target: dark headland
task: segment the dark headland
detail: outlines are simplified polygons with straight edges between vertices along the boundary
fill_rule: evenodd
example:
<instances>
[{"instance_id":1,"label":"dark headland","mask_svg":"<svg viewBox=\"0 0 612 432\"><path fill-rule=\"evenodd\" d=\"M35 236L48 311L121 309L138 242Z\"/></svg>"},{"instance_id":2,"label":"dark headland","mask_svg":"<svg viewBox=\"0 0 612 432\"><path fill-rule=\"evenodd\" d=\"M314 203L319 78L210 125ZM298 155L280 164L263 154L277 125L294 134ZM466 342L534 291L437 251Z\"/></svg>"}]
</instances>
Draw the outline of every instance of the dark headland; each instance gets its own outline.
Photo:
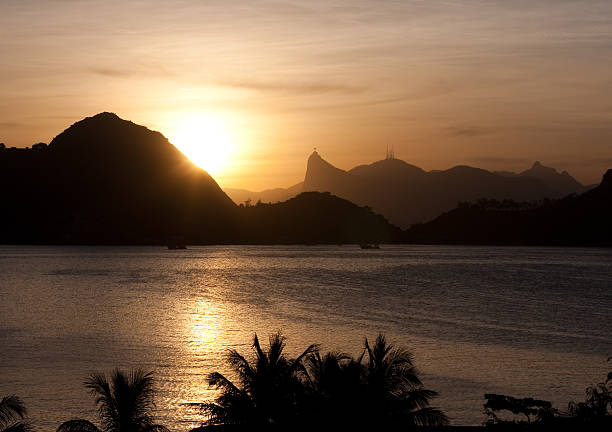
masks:
<instances>
[{"instance_id":1,"label":"dark headland","mask_svg":"<svg viewBox=\"0 0 612 432\"><path fill-rule=\"evenodd\" d=\"M608 170L604 176L600 185L580 195L571 195L558 200L545 200L538 203L506 201L483 199L470 203L460 203L457 208L441 215L428 223L416 225L407 230L405 240L412 243L457 244L539 245L554 246L612 246L612 170Z\"/></svg>"},{"instance_id":2,"label":"dark headland","mask_svg":"<svg viewBox=\"0 0 612 432\"><path fill-rule=\"evenodd\" d=\"M308 244L417 243L612 246L612 182L609 170L600 185L590 190L565 173L537 164L523 173L494 173L477 168L460 166L444 171L427 171L394 158L343 171L328 163L316 152L309 157L305 181L287 190L273 190L281 202L273 204L236 205L209 174L193 164L161 134L120 118L113 113L102 113L75 123L47 144L40 143L27 149L0 148L0 181L3 187L0 214L0 244L166 244L176 238L186 244ZM402 230L391 223L407 228Z\"/></svg>"},{"instance_id":3,"label":"dark headland","mask_svg":"<svg viewBox=\"0 0 612 432\"><path fill-rule=\"evenodd\" d=\"M379 243L399 241L401 232L372 211L328 194L306 193L278 205L238 206L223 192L213 178L192 163L160 133L121 119L113 113L102 113L74 124L54 138L49 145L38 144L28 149L0 149L0 182L3 186L0 214L0 244L165 244L175 238L186 244L271 243Z\"/></svg>"}]
</instances>

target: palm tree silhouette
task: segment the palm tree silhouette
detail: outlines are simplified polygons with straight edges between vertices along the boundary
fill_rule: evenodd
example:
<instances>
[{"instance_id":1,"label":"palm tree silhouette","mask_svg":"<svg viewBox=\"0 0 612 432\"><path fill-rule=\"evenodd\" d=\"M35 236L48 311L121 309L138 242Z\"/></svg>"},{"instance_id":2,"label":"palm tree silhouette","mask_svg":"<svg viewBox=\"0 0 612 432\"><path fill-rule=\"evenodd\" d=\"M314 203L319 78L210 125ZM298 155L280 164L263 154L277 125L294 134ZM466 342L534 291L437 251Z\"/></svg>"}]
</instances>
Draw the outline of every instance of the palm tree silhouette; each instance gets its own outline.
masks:
<instances>
[{"instance_id":1,"label":"palm tree silhouette","mask_svg":"<svg viewBox=\"0 0 612 432\"><path fill-rule=\"evenodd\" d=\"M104 374L91 374L84 383L94 397L101 423L101 429L87 420L81 419L75 419L65 422L58 427L57 432L124 432L169 432L164 426L154 424L151 414L154 404L154 393L152 372L145 373L142 369L136 369L126 373L117 369L112 372L109 381Z\"/></svg>"},{"instance_id":2,"label":"palm tree silhouette","mask_svg":"<svg viewBox=\"0 0 612 432\"><path fill-rule=\"evenodd\" d=\"M208 377L208 383L221 391L214 403L205 403L200 406L209 417L207 424L233 424L272 425L285 424L295 418L298 408L296 402L303 387L296 375L304 357L317 350L317 345L310 345L301 355L294 359L288 359L283 352L285 348L285 337L279 332L269 337L269 346L265 351L261 348L257 335L254 336L253 345L255 353L254 360L250 362L235 350L230 350L227 358L238 379L238 385L234 383L219 372L213 372Z\"/></svg>"},{"instance_id":3,"label":"palm tree silhouette","mask_svg":"<svg viewBox=\"0 0 612 432\"><path fill-rule=\"evenodd\" d=\"M387 419L395 423L417 426L440 426L449 424L448 419L439 409L428 407L430 400L438 395L435 391L425 389L419 378L410 352L402 348L396 348L388 342L383 334L379 334L371 347L366 337L364 344L364 352L359 359L360 364L366 354L367 360L364 372L365 398L369 407L381 418Z\"/></svg>"},{"instance_id":4,"label":"palm tree silhouette","mask_svg":"<svg viewBox=\"0 0 612 432\"><path fill-rule=\"evenodd\" d=\"M339 393L342 393L344 389L343 383L346 379L345 375L352 358L346 354L338 352L329 352L323 355L319 351L309 354L304 360L301 369L303 380L310 391L325 398L334 396Z\"/></svg>"},{"instance_id":5,"label":"palm tree silhouette","mask_svg":"<svg viewBox=\"0 0 612 432\"><path fill-rule=\"evenodd\" d=\"M0 432L27 432L31 430L31 427L29 423L23 420L27 412L26 408L20 399L15 395L5 397L0 400Z\"/></svg>"},{"instance_id":6,"label":"palm tree silhouette","mask_svg":"<svg viewBox=\"0 0 612 432\"><path fill-rule=\"evenodd\" d=\"M573 401L568 404L568 415L579 419L583 421L607 421L612 423L612 371L609 371L604 381L592 386L587 387L586 392L586 400L583 402L575 402ZM608 363L612 361L612 357L607 359Z\"/></svg>"},{"instance_id":7,"label":"palm tree silhouette","mask_svg":"<svg viewBox=\"0 0 612 432\"><path fill-rule=\"evenodd\" d=\"M384 335L379 334L373 346L365 339L363 353L356 359L341 353L328 353L322 356L318 351L308 355L304 362L301 377L308 391L308 408L319 423L344 427L353 427L362 428L366 425L377 428L394 425L406 427L415 426L439 426L449 424L446 416L439 410L428 406L431 399L436 396L436 392L424 388L414 364L410 352L402 348L396 348L387 341Z\"/></svg>"},{"instance_id":8,"label":"palm tree silhouette","mask_svg":"<svg viewBox=\"0 0 612 432\"><path fill-rule=\"evenodd\" d=\"M318 352L310 353L304 360L300 375L305 387L306 393L303 401L305 405L304 409L310 422L329 425L336 424L343 427L349 427L362 400L362 365L346 354L337 352L329 352L323 355Z\"/></svg>"},{"instance_id":9,"label":"palm tree silhouette","mask_svg":"<svg viewBox=\"0 0 612 432\"><path fill-rule=\"evenodd\" d=\"M322 426L331 427L335 425L345 428L370 426L379 427L396 425L404 427L419 426L440 426L448 424L448 419L439 409L429 407L429 403L438 393L424 388L408 351L389 344L383 334L379 334L373 346L365 339L363 353L356 359L342 353L331 352L321 356L317 345L310 345L298 358L290 359L284 356L285 339L279 332L270 337L269 347L263 351L256 334L253 343L255 354L253 360L249 361L235 350L229 350L228 360L237 377L235 383L217 371L208 376L208 383L221 391L213 403L205 403L200 405L208 417L207 424L236 424L262 426Z\"/></svg>"}]
</instances>

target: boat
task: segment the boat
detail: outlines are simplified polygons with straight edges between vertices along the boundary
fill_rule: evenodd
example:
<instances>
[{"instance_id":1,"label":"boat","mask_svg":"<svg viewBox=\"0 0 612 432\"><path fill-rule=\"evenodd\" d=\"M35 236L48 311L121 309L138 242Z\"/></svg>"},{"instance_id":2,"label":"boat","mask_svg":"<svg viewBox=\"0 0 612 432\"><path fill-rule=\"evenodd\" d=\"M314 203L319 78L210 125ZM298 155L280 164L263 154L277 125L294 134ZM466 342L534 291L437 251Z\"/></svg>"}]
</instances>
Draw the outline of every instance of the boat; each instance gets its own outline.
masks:
<instances>
[{"instance_id":1,"label":"boat","mask_svg":"<svg viewBox=\"0 0 612 432\"><path fill-rule=\"evenodd\" d=\"M360 244L360 248L363 249L380 249L380 248L379 244Z\"/></svg>"},{"instance_id":2,"label":"boat","mask_svg":"<svg viewBox=\"0 0 612 432\"><path fill-rule=\"evenodd\" d=\"M171 238L167 246L169 250L182 250L187 249L187 248L182 237L173 237L175 238Z\"/></svg>"},{"instance_id":3,"label":"boat","mask_svg":"<svg viewBox=\"0 0 612 432\"><path fill-rule=\"evenodd\" d=\"M169 250L182 250L187 249L186 245L182 244L168 244L167 246Z\"/></svg>"}]
</instances>

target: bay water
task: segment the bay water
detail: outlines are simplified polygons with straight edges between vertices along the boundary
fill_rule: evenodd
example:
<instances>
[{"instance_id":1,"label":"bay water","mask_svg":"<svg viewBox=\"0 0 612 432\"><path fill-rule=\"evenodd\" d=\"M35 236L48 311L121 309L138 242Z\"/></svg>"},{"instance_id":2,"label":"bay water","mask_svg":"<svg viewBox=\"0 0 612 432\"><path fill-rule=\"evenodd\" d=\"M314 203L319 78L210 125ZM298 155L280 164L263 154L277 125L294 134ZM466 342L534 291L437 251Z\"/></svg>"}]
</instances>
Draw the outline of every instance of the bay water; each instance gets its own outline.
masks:
<instances>
[{"instance_id":1,"label":"bay water","mask_svg":"<svg viewBox=\"0 0 612 432\"><path fill-rule=\"evenodd\" d=\"M296 355L312 343L320 343L322 351L341 351L357 356L362 352L365 336L371 340L381 331L396 345L411 350L425 386L440 393L432 405L441 408L458 426L483 423L484 392L550 400L561 409L571 400L583 400L585 387L602 381L610 366L605 359L612 355L612 249L427 246L384 246L379 251L346 246L230 246L198 247L174 251L156 247L76 247L0 246L0 396L16 394L24 400L36 429L53 432L62 421L83 417L97 423L95 404L82 383L90 373L142 367L155 373L157 420L174 431L185 431L200 424L205 419L193 404L211 400L216 392L205 383L207 374L216 370L233 376L224 359L229 347L250 356L255 332L265 344L270 334L280 329L287 338L287 354Z\"/></svg>"}]
</instances>

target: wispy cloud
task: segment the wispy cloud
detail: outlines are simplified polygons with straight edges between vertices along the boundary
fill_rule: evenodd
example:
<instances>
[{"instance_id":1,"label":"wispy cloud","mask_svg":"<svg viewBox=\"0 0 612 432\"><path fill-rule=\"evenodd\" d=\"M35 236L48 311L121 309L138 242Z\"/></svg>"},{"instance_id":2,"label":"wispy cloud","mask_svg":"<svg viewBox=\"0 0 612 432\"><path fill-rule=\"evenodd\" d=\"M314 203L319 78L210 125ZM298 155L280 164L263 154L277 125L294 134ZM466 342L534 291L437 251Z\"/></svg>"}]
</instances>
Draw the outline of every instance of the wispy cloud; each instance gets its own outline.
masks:
<instances>
[{"instance_id":1,"label":"wispy cloud","mask_svg":"<svg viewBox=\"0 0 612 432\"><path fill-rule=\"evenodd\" d=\"M268 92L275 92L305 94L336 93L354 94L361 93L367 90L367 87L353 85L349 85L331 82L316 81L308 82L285 82L257 81L233 80L219 82L218 85L235 88L255 91Z\"/></svg>"},{"instance_id":2,"label":"wispy cloud","mask_svg":"<svg viewBox=\"0 0 612 432\"><path fill-rule=\"evenodd\" d=\"M445 128L448 134L455 136L464 137L472 137L486 135L494 133L494 130L480 127L466 126L460 127L449 127Z\"/></svg>"},{"instance_id":3,"label":"wispy cloud","mask_svg":"<svg viewBox=\"0 0 612 432\"><path fill-rule=\"evenodd\" d=\"M24 124L17 122L0 122L0 128L15 128L24 126Z\"/></svg>"},{"instance_id":4,"label":"wispy cloud","mask_svg":"<svg viewBox=\"0 0 612 432\"><path fill-rule=\"evenodd\" d=\"M372 98L359 100L354 102L341 103L337 104L313 105L305 106L301 106L294 109L289 109L286 111L317 111L343 109L354 107L359 107L381 105L405 102L414 99L412 96L400 95L402 96L390 97Z\"/></svg>"},{"instance_id":5,"label":"wispy cloud","mask_svg":"<svg viewBox=\"0 0 612 432\"><path fill-rule=\"evenodd\" d=\"M381 105L392 104L423 100L433 98L440 97L457 91L459 87L449 82L438 80L433 80L432 82L424 84L412 90L393 93L388 92L384 93L378 92L378 94L366 94L367 97L363 97L345 102L300 106L292 110L303 111L330 110Z\"/></svg>"},{"instance_id":6,"label":"wispy cloud","mask_svg":"<svg viewBox=\"0 0 612 432\"><path fill-rule=\"evenodd\" d=\"M144 77L171 77L175 75L174 73L163 69L154 67L140 66L141 67L130 69L99 67L90 67L86 69L87 72L92 74L99 75L111 78L121 78Z\"/></svg>"}]
</instances>

